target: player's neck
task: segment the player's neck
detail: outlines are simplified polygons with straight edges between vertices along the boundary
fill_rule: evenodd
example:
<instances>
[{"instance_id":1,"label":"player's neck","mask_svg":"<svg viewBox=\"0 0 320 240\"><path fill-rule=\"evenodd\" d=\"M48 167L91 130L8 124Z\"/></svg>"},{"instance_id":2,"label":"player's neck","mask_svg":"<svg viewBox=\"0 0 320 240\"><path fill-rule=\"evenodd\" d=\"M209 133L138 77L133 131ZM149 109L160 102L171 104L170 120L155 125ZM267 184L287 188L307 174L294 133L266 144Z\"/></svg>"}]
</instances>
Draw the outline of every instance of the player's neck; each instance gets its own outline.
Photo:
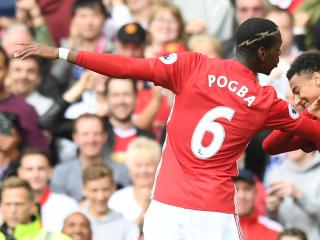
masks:
<instances>
[{"instance_id":1,"label":"player's neck","mask_svg":"<svg viewBox=\"0 0 320 240\"><path fill-rule=\"evenodd\" d=\"M256 70L255 64L256 66L256 61L251 59L249 59L245 57L240 54L236 53L235 57L233 58L237 61L249 68L249 69L255 73L256 73L256 72L255 68Z\"/></svg>"}]
</instances>

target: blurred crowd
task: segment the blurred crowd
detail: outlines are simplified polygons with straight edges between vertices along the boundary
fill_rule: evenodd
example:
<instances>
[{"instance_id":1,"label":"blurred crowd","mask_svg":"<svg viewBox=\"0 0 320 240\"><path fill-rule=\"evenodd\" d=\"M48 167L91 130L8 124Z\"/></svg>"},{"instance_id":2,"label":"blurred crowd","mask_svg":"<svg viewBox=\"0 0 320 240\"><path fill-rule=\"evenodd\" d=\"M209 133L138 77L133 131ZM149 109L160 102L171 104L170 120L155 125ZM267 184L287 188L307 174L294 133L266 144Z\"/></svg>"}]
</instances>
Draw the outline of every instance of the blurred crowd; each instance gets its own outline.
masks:
<instances>
[{"instance_id":1,"label":"blurred crowd","mask_svg":"<svg viewBox=\"0 0 320 240\"><path fill-rule=\"evenodd\" d=\"M143 218L149 203L157 167L161 157L161 149L165 140L166 124L174 99L173 92L138 79L118 79L104 76L59 60L52 62L32 57L21 60L13 57L13 53L20 48L17 43L34 41L50 45L81 50L110 53L137 58L153 58L176 52L195 51L213 58L233 58L235 46L234 34L237 26L248 18L257 17L270 19L278 25L282 36L281 54L279 63L269 76L260 74L256 77L262 85L270 85L275 88L279 97L295 104L296 100L289 89L286 72L294 58L304 51L320 50L320 0L213 0L209 1L181 0L0 0L0 7L0 224L0 239L21 240L37 239L114 240L143 240ZM269 132L259 132L238 162L240 173L234 180L237 191L237 208L243 233L244 240L320 240L320 156L318 152L307 153L299 151L273 156L269 156L262 151L261 142Z\"/></svg>"}]
</instances>

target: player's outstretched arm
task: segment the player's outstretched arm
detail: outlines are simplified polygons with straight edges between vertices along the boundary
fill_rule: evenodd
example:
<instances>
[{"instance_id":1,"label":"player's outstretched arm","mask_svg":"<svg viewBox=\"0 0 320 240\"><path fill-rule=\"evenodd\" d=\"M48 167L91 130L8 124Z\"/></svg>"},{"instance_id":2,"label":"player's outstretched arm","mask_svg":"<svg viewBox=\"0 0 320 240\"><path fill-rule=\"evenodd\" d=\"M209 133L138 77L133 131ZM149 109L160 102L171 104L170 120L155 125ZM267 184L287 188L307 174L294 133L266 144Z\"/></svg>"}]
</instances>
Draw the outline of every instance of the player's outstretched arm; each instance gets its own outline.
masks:
<instances>
[{"instance_id":1,"label":"player's outstretched arm","mask_svg":"<svg viewBox=\"0 0 320 240\"><path fill-rule=\"evenodd\" d=\"M51 60L62 59L104 75L117 78L130 78L150 81L154 81L156 69L155 68L155 59L141 59L129 58L112 54L90 52L69 50L69 49L51 47L46 45L33 42L28 43L16 43L22 47L14 53L14 57L23 59L29 56L37 56Z\"/></svg>"},{"instance_id":2,"label":"player's outstretched arm","mask_svg":"<svg viewBox=\"0 0 320 240\"><path fill-rule=\"evenodd\" d=\"M52 60L58 59L59 57L59 48L53 47L47 45L34 42L30 42L26 43L17 43L20 47L21 48L14 53L14 57L23 59L28 57L31 56L36 56ZM66 56L68 61L72 63L75 63L77 58L77 51L72 50L68 50L68 54ZM63 49L61 53L60 51L60 54L63 54Z\"/></svg>"}]
</instances>

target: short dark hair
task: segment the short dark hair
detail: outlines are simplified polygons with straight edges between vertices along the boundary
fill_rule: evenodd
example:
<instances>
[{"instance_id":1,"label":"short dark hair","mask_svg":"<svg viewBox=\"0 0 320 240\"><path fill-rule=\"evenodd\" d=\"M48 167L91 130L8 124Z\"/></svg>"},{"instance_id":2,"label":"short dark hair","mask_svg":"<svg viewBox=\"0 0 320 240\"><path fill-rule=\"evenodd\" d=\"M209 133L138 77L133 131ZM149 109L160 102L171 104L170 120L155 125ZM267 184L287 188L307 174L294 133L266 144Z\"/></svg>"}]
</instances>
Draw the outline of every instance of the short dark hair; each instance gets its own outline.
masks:
<instances>
[{"instance_id":1,"label":"short dark hair","mask_svg":"<svg viewBox=\"0 0 320 240\"><path fill-rule=\"evenodd\" d=\"M108 132L107 131L105 124L105 123L101 117L95 114L87 113L83 113L85 114L82 114L77 118L74 120L73 125L73 132L76 132L77 131L76 127L79 121L81 121L83 119L95 119L99 121L101 123L102 129L104 132Z\"/></svg>"},{"instance_id":2,"label":"short dark hair","mask_svg":"<svg viewBox=\"0 0 320 240\"><path fill-rule=\"evenodd\" d=\"M296 74L310 74L314 72L320 71L320 52L316 51L311 51L313 52L309 52L303 53L296 58L292 63L286 75L289 80Z\"/></svg>"},{"instance_id":3,"label":"short dark hair","mask_svg":"<svg viewBox=\"0 0 320 240\"><path fill-rule=\"evenodd\" d=\"M133 92L134 90L135 95L137 95L138 89L137 85L137 81L133 79L122 79L114 78L110 78L106 81L105 86L105 92L107 96L109 92L109 86L111 81L116 80L121 80L126 81L126 80L131 82L133 87Z\"/></svg>"},{"instance_id":4,"label":"short dark hair","mask_svg":"<svg viewBox=\"0 0 320 240\"><path fill-rule=\"evenodd\" d=\"M23 158L26 156L31 155L40 155L46 158L48 162L49 165L52 166L49 155L43 151L37 148L33 147L26 147L22 152L22 154L20 160L20 166L21 166Z\"/></svg>"},{"instance_id":5,"label":"short dark hair","mask_svg":"<svg viewBox=\"0 0 320 240\"><path fill-rule=\"evenodd\" d=\"M4 62L6 67L8 67L9 63L9 61L10 61L8 56L3 47L1 45L0 47L0 53L4 58Z\"/></svg>"},{"instance_id":6,"label":"short dark hair","mask_svg":"<svg viewBox=\"0 0 320 240\"><path fill-rule=\"evenodd\" d=\"M249 56L255 54L260 47L269 48L278 42L277 34L280 34L278 27L275 23L270 20L261 18L250 18L241 24L238 28L236 34L236 52Z\"/></svg>"},{"instance_id":7,"label":"short dark hair","mask_svg":"<svg viewBox=\"0 0 320 240\"><path fill-rule=\"evenodd\" d=\"M277 240L281 240L282 237L286 236L290 236L299 237L300 239L301 240L307 240L307 236L306 236L305 232L300 229L296 228L289 228L291 229L287 229L280 233L280 234L277 239Z\"/></svg>"},{"instance_id":8,"label":"short dark hair","mask_svg":"<svg viewBox=\"0 0 320 240\"><path fill-rule=\"evenodd\" d=\"M72 8L72 16L75 16L77 10L81 8L93 8L97 7L105 18L108 18L110 15L102 1L103 0L76 0L73 5Z\"/></svg>"},{"instance_id":9,"label":"short dark hair","mask_svg":"<svg viewBox=\"0 0 320 240\"><path fill-rule=\"evenodd\" d=\"M41 68L42 64L41 63L41 59L39 57L35 56L29 56L25 58L21 61L27 60L31 60L35 62L37 66L38 70L39 75L41 72ZM17 59L18 60L22 60L18 58L12 58L10 61L10 63L15 60Z\"/></svg>"}]
</instances>

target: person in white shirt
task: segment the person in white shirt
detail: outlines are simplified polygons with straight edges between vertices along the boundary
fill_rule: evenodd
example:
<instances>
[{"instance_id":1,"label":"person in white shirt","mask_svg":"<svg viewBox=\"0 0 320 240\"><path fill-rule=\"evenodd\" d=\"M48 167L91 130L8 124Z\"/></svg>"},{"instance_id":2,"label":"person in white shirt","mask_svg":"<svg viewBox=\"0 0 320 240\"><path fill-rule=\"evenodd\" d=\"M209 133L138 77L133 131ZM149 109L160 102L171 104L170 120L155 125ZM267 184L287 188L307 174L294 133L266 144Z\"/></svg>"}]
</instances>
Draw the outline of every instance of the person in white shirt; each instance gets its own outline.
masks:
<instances>
[{"instance_id":1,"label":"person in white shirt","mask_svg":"<svg viewBox=\"0 0 320 240\"><path fill-rule=\"evenodd\" d=\"M127 220L141 224L146 210L149 205L152 187L154 181L156 169L161 155L161 149L159 144L154 140L143 137L138 137L129 144L126 156L129 173L134 185L126 187L115 192L111 197L109 201L109 207L114 210L121 213Z\"/></svg>"},{"instance_id":2,"label":"person in white shirt","mask_svg":"<svg viewBox=\"0 0 320 240\"><path fill-rule=\"evenodd\" d=\"M18 171L18 176L23 179L29 182L35 193L36 200L40 206L39 210L42 224L45 230L52 232L60 232L63 226L64 219L71 213L79 209L77 202L71 198L65 195L52 192L49 186L49 181L51 177L52 168L51 168L48 157L43 153L36 149L29 148L25 150L21 158L20 165Z\"/></svg>"}]
</instances>

